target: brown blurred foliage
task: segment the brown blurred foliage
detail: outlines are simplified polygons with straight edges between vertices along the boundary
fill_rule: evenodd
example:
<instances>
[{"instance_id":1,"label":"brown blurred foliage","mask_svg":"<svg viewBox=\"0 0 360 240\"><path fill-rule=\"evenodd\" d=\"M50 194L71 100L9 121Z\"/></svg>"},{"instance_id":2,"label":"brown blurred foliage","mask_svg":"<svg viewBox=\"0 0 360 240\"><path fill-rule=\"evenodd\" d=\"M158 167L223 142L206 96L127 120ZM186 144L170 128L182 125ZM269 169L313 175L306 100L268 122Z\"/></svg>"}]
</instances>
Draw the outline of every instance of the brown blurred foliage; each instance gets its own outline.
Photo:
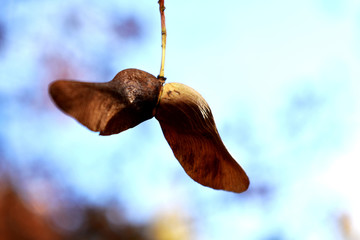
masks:
<instances>
[{"instance_id":1,"label":"brown blurred foliage","mask_svg":"<svg viewBox=\"0 0 360 240\"><path fill-rule=\"evenodd\" d=\"M122 211L122 206L112 203L105 204L101 206L93 206L84 201L72 198L58 200L53 200L62 195L60 188L51 183L45 192L46 201L41 200L31 197L15 184L12 184L14 177L9 177L0 173L0 240L7 240L115 240L147 240L162 239L171 240L194 239L194 231L191 219L181 213L181 209L167 211L160 213L152 220L141 224L135 224L126 219ZM45 193L34 192L29 194L41 195ZM15 180L16 184L22 181Z\"/></svg>"},{"instance_id":2,"label":"brown blurred foliage","mask_svg":"<svg viewBox=\"0 0 360 240\"><path fill-rule=\"evenodd\" d=\"M40 240L51 239L55 240L60 239L65 239L53 229L50 226L46 219L42 218L40 215L36 215L27 208L24 203L11 184L5 184L1 186L0 195L0 233L1 239L6 240L29 240L34 239Z\"/></svg>"},{"instance_id":3,"label":"brown blurred foliage","mask_svg":"<svg viewBox=\"0 0 360 240\"><path fill-rule=\"evenodd\" d=\"M57 227L53 222L51 217L60 217L58 216L49 216L31 211L28 202L22 198L13 185L5 182L1 183L0 198L0 235L2 240L62 240L97 239L101 240L124 239L140 240L145 239L151 239L148 233L146 225L142 226L135 225L125 221L120 224L115 224L108 219L107 214L107 209L97 207L85 206L83 210L84 218L81 226L73 231L66 231Z\"/></svg>"}]
</instances>

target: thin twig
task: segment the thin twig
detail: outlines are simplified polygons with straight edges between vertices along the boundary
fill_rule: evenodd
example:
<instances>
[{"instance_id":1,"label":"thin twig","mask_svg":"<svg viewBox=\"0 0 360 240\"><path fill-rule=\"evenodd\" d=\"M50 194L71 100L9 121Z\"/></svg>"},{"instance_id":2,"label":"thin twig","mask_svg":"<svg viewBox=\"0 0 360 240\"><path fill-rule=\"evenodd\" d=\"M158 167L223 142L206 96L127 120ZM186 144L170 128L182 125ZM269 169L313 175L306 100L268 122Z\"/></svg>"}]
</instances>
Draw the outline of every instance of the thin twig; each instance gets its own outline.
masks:
<instances>
[{"instance_id":1,"label":"thin twig","mask_svg":"<svg viewBox=\"0 0 360 240\"><path fill-rule=\"evenodd\" d=\"M165 12L164 0L160 0L158 1L160 13L161 19L161 29L162 43L161 48L162 46L162 55L161 62L160 73L158 76L158 78L164 81L167 79L164 76L164 70L165 58L166 40L167 35L166 31L165 18L164 10Z\"/></svg>"}]
</instances>

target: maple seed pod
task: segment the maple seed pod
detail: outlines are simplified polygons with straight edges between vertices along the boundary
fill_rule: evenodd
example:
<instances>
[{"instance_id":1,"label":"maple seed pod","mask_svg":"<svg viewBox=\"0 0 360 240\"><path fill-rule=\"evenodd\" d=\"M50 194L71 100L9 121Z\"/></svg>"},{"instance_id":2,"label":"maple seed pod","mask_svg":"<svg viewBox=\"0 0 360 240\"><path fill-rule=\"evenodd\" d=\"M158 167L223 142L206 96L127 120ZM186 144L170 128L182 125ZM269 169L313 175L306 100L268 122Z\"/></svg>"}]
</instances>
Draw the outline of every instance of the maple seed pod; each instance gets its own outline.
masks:
<instances>
[{"instance_id":1,"label":"maple seed pod","mask_svg":"<svg viewBox=\"0 0 360 240\"><path fill-rule=\"evenodd\" d=\"M91 130L96 132L100 132L100 135L109 135L121 132L153 117L155 112L154 112L163 83L163 82L152 75L146 72L136 69L127 69L118 73L111 82L94 83L64 80L59 80L52 83L49 88L49 92L54 102L62 111L78 120L82 124Z\"/></svg>"},{"instance_id":2,"label":"maple seed pod","mask_svg":"<svg viewBox=\"0 0 360 240\"><path fill-rule=\"evenodd\" d=\"M164 85L155 117L159 121L164 135L174 154L186 172L192 179L201 184L215 189L219 189L241 193L249 187L249 180L246 174L240 165L235 161L227 150L222 141L217 130L211 111L207 103L201 95L193 89L183 84L177 83L169 83Z\"/></svg>"}]
</instances>

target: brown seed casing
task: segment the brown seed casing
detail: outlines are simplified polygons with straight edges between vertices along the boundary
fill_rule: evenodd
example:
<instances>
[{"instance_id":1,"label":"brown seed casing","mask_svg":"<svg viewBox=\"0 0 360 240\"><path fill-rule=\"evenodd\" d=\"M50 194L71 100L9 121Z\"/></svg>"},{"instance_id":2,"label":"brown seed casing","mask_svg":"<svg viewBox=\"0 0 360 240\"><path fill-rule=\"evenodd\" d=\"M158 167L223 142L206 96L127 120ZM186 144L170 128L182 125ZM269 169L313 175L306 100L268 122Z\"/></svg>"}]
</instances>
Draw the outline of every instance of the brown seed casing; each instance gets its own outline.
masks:
<instances>
[{"instance_id":1,"label":"brown seed casing","mask_svg":"<svg viewBox=\"0 0 360 240\"><path fill-rule=\"evenodd\" d=\"M201 95L191 88L183 84L177 83L169 83L164 85L162 93L155 117L159 121L165 137L171 147L174 154L186 172L192 179L201 184L216 189L221 189L236 192L243 192L249 187L249 180L246 174L239 164L234 160L225 147L219 135L210 109L208 105Z\"/></svg>"},{"instance_id":2,"label":"brown seed casing","mask_svg":"<svg viewBox=\"0 0 360 240\"><path fill-rule=\"evenodd\" d=\"M209 106L199 93L187 86L179 83L171 83L163 85L163 81L146 72L135 69L127 69L118 73L111 82L96 83L62 80L53 82L48 89L54 102L62 111L76 119L91 130L98 132L102 135L109 135L121 132L155 116L161 126L164 135L177 159L186 172L192 179L201 184L213 188L236 192L243 192L249 187L249 180L246 174L239 164L233 159L225 147L219 135Z\"/></svg>"},{"instance_id":3,"label":"brown seed casing","mask_svg":"<svg viewBox=\"0 0 360 240\"><path fill-rule=\"evenodd\" d=\"M155 109L161 89L163 83L158 79L149 73L136 69L127 69L118 73L112 81L103 83L94 83L63 80L59 80L52 83L49 88L49 92L54 102L62 111L78 120L81 123L93 131L100 132L100 135L108 135L115 134L137 125L140 123L153 117Z\"/></svg>"}]
</instances>

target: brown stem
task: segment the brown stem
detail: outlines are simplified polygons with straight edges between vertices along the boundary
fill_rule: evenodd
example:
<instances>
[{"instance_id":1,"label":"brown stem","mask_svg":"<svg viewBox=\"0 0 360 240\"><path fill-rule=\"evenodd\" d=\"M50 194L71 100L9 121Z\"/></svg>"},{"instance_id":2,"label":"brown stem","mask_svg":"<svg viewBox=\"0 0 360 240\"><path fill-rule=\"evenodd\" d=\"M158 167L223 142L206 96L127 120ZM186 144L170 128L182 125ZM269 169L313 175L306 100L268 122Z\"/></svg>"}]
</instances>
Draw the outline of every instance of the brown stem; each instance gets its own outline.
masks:
<instances>
[{"instance_id":1,"label":"brown stem","mask_svg":"<svg viewBox=\"0 0 360 240\"><path fill-rule=\"evenodd\" d=\"M160 13L161 19L161 27L162 43L161 48L162 46L162 55L161 62L160 73L158 76L158 78L164 81L167 79L164 76L164 70L165 58L166 40L167 35L166 31L165 18L164 10L165 12L164 0L160 0L158 1Z\"/></svg>"}]
</instances>

